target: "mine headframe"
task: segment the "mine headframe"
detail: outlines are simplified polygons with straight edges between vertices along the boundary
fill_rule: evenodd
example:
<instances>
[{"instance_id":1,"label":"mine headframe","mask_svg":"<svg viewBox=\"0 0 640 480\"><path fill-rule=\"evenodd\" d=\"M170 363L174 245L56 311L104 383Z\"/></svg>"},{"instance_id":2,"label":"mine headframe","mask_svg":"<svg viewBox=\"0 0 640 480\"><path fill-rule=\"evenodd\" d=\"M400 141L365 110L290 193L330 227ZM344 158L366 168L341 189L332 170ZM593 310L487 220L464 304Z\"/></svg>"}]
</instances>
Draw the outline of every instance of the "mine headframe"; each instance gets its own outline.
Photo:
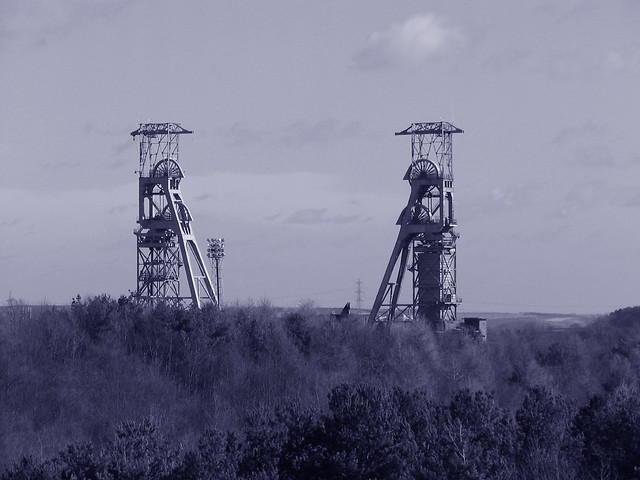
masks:
<instances>
[{"instance_id":1,"label":"mine headframe","mask_svg":"<svg viewBox=\"0 0 640 480\"><path fill-rule=\"evenodd\" d=\"M150 303L163 302L201 306L204 301L219 305L206 266L198 247L192 226L192 215L183 200L180 184L185 175L179 163L179 135L194 133L175 123L144 123L131 133L132 138L140 137L139 152L139 201L138 228L134 230L137 240L137 286L135 296L141 301ZM183 287L186 282L188 291L184 292Z\"/></svg>"},{"instance_id":2,"label":"mine headframe","mask_svg":"<svg viewBox=\"0 0 640 480\"><path fill-rule=\"evenodd\" d=\"M457 224L454 214L453 189L452 134L464 132L447 121L446 122L416 123L395 135L411 135L411 162L403 178L410 184L409 200L397 220L400 230L369 317L370 323L420 320L429 323L436 331L451 328L456 324L457 307L461 300L457 297L456 274L456 241L459 236L454 229ZM411 273L411 295L400 296L406 271Z\"/></svg>"}]
</instances>

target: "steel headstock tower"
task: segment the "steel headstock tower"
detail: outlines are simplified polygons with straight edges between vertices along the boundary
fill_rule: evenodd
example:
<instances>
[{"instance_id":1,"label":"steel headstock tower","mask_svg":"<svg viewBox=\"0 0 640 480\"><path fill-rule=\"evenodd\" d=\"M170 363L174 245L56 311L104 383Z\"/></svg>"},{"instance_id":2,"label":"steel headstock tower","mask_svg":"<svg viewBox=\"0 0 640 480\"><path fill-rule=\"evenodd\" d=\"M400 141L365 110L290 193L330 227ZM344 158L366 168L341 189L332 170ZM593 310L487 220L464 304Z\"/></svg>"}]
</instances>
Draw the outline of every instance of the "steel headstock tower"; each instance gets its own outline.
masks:
<instances>
[{"instance_id":1,"label":"steel headstock tower","mask_svg":"<svg viewBox=\"0 0 640 480\"><path fill-rule=\"evenodd\" d=\"M138 227L134 232L137 238L137 298L146 302L170 302L178 304L191 304L200 308L204 300L218 305L218 301L192 229L192 216L183 201L180 186L184 173L178 161L180 135L194 133L175 123L145 123L130 134L135 138L140 135L139 154L139 204ZM190 291L186 294L181 291L181 284L186 280Z\"/></svg>"},{"instance_id":2,"label":"steel headstock tower","mask_svg":"<svg viewBox=\"0 0 640 480\"><path fill-rule=\"evenodd\" d=\"M455 325L459 301L456 290L456 241L459 236L454 230L456 223L454 215L453 198L452 135L463 131L448 122L416 123L395 135L411 135L411 163L403 178L409 182L411 189L409 199L397 222L401 228L375 300L369 319L371 323L404 320L420 320L428 322L435 330L445 330ZM406 270L412 273L412 292L410 300L402 302L400 294ZM395 270L395 282L390 281Z\"/></svg>"}]
</instances>

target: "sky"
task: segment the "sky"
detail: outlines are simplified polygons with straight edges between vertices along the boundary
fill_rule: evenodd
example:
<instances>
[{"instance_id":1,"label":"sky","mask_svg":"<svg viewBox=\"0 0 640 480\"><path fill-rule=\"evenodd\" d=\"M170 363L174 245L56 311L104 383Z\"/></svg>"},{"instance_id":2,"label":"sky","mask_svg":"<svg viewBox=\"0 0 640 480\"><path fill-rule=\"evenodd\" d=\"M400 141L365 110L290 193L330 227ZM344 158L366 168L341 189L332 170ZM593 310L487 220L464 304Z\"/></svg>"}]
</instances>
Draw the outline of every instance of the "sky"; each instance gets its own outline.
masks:
<instances>
[{"instance_id":1,"label":"sky","mask_svg":"<svg viewBox=\"0 0 640 480\"><path fill-rule=\"evenodd\" d=\"M640 303L640 91L640 0L485 1L279 0L198 1L136 0L1 0L0 13L0 180L0 300L12 297L31 303L68 303L73 297L106 293L115 297L135 290L138 145L129 135L141 122L176 122L195 133L181 137L182 195L194 218L193 229L203 252L208 237L225 237L226 256L223 265L225 301L293 306L310 301L319 306L356 305L356 281L362 280L362 308L371 307L398 232L396 219L408 200L409 184L401 179L410 161L410 137L393 135L415 122L450 121L465 132L454 136L454 203L460 236L457 247L459 312L515 312L602 313Z\"/></svg>"}]
</instances>

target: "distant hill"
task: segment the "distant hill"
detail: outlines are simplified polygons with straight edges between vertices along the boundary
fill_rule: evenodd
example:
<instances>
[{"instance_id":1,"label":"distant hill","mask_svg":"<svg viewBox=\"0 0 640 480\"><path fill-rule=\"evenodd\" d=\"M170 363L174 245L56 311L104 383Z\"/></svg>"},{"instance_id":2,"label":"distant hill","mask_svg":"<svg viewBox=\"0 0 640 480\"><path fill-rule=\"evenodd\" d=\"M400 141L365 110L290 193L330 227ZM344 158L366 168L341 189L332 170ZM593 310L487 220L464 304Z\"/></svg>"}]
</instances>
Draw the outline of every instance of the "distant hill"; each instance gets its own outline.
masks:
<instances>
[{"instance_id":1,"label":"distant hill","mask_svg":"<svg viewBox=\"0 0 640 480\"><path fill-rule=\"evenodd\" d=\"M476 316L486 318L488 328L520 328L527 323L531 323L556 328L568 328L574 326L587 326L603 316L599 315L550 313L532 312L513 313L495 312L466 312L458 316L465 317L471 317Z\"/></svg>"}]
</instances>

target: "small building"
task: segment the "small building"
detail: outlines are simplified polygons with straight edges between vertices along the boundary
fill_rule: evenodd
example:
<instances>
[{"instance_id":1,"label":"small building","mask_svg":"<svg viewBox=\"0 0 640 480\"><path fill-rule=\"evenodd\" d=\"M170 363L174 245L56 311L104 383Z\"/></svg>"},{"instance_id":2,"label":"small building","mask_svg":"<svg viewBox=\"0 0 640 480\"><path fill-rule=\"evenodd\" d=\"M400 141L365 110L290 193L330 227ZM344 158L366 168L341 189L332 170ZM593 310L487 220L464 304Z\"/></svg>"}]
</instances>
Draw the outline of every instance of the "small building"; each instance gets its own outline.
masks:
<instances>
[{"instance_id":1,"label":"small building","mask_svg":"<svg viewBox=\"0 0 640 480\"><path fill-rule=\"evenodd\" d=\"M464 317L463 322L460 326L462 330L463 329L467 330L473 338L478 338L482 340L482 341L486 341L487 335L487 319L480 317Z\"/></svg>"}]
</instances>

